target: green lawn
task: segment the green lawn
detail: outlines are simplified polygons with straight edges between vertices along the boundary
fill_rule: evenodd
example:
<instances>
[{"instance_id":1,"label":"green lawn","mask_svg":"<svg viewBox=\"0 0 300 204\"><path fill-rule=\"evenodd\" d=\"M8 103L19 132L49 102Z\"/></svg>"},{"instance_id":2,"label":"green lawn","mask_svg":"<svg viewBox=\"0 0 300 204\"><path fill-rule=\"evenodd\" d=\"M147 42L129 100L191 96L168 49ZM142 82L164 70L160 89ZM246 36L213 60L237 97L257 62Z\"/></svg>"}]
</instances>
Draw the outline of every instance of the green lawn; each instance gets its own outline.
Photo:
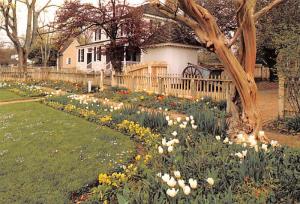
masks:
<instances>
[{"instance_id":1,"label":"green lawn","mask_svg":"<svg viewBox=\"0 0 300 204\"><path fill-rule=\"evenodd\" d=\"M0 101L2 101L13 100L22 98L21 96L17 95L14 93L6 89L0 89Z\"/></svg>"},{"instance_id":2,"label":"green lawn","mask_svg":"<svg viewBox=\"0 0 300 204\"><path fill-rule=\"evenodd\" d=\"M42 104L31 102L27 103L6 105L0 106L0 203L68 203L68 196L69 192L79 189L88 183L96 179L99 173L108 171L110 167L107 163L127 159L133 154L127 153L134 149L133 144L129 137L105 127L98 126L85 120L50 108Z\"/></svg>"}]
</instances>

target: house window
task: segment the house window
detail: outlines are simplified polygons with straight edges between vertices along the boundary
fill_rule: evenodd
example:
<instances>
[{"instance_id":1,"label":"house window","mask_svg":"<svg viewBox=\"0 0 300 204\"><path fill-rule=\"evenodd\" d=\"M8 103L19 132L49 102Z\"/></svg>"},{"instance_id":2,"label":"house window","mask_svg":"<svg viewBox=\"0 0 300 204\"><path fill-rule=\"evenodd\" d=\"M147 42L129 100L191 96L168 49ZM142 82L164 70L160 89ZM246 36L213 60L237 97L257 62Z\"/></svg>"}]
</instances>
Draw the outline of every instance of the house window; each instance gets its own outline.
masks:
<instances>
[{"instance_id":1,"label":"house window","mask_svg":"<svg viewBox=\"0 0 300 204\"><path fill-rule=\"evenodd\" d=\"M67 58L67 60L66 64L69 65L71 64L71 58Z\"/></svg>"},{"instance_id":2,"label":"house window","mask_svg":"<svg viewBox=\"0 0 300 204\"><path fill-rule=\"evenodd\" d=\"M80 54L81 50L79 48L78 50L78 62L80 62Z\"/></svg>"},{"instance_id":3,"label":"house window","mask_svg":"<svg viewBox=\"0 0 300 204\"><path fill-rule=\"evenodd\" d=\"M97 29L95 32L95 41L101 40L101 29Z\"/></svg>"},{"instance_id":4,"label":"house window","mask_svg":"<svg viewBox=\"0 0 300 204\"><path fill-rule=\"evenodd\" d=\"M81 49L81 62L84 62L84 49Z\"/></svg>"},{"instance_id":5,"label":"house window","mask_svg":"<svg viewBox=\"0 0 300 204\"><path fill-rule=\"evenodd\" d=\"M94 47L94 61L98 60L97 59L97 49L98 48Z\"/></svg>"},{"instance_id":6,"label":"house window","mask_svg":"<svg viewBox=\"0 0 300 204\"><path fill-rule=\"evenodd\" d=\"M101 61L101 47L98 47L97 50L97 60L100 61Z\"/></svg>"}]
</instances>

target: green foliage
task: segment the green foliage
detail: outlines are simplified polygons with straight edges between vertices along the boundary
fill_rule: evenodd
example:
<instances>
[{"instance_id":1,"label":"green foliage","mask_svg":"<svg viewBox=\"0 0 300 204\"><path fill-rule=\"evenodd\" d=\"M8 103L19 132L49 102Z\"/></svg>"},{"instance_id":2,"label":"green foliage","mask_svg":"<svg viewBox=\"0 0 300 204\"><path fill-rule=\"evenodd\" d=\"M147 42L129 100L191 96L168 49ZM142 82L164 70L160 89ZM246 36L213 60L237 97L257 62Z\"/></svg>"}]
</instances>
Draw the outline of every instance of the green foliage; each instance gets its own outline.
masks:
<instances>
[{"instance_id":1,"label":"green foliage","mask_svg":"<svg viewBox=\"0 0 300 204\"><path fill-rule=\"evenodd\" d=\"M297 116L296 116L292 118L288 118L285 123L286 124L286 128L290 131L295 132L300 132L300 115L299 115Z\"/></svg>"},{"instance_id":2,"label":"green foliage","mask_svg":"<svg viewBox=\"0 0 300 204\"><path fill-rule=\"evenodd\" d=\"M217 109L210 109L207 105L205 108L205 106L201 108L198 108L194 107L189 110L188 114L194 116L194 119L198 127L197 129L202 132L205 133L215 135L225 135L227 130L228 126L226 119L226 113Z\"/></svg>"},{"instance_id":3,"label":"green foliage","mask_svg":"<svg viewBox=\"0 0 300 204\"><path fill-rule=\"evenodd\" d=\"M149 127L152 130L156 132L161 132L165 130L168 126L168 124L163 113L155 112L140 112L138 116L136 122L137 122L143 126L145 127Z\"/></svg>"}]
</instances>

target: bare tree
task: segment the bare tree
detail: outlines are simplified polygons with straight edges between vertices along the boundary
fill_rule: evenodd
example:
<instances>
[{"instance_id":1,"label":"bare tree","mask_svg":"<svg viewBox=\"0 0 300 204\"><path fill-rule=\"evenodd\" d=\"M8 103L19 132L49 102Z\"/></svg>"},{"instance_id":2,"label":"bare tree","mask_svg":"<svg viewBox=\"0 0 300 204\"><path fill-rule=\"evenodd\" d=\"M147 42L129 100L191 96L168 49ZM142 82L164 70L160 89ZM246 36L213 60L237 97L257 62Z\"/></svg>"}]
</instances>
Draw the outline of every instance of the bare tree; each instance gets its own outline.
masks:
<instances>
[{"instance_id":1,"label":"bare tree","mask_svg":"<svg viewBox=\"0 0 300 204\"><path fill-rule=\"evenodd\" d=\"M20 68L23 68L23 72L27 70L27 59L33 43L36 40L38 27L38 19L42 11L53 5L50 5L51 1L52 0L48 0L41 8L37 9L37 0L8 0L4 1L0 1L0 15L3 22L0 28L4 30L12 42L18 54L18 58L19 62L18 64ZM18 29L18 23L17 6L20 4L25 4L27 11L27 21L25 37L24 42L21 41L19 36Z\"/></svg>"},{"instance_id":2,"label":"bare tree","mask_svg":"<svg viewBox=\"0 0 300 204\"><path fill-rule=\"evenodd\" d=\"M237 27L232 38L225 34L217 23L215 16L210 13L204 6L194 0L168 0L164 2L155 1L151 3L169 17L190 27L201 42L206 48L215 53L224 66L225 69L231 77L237 90L237 97L233 97L234 107L235 122L231 130L236 130L243 131L248 134L252 133L257 136L262 124L260 112L257 107L257 87L254 78L254 73L256 61L256 29L255 25L260 17L264 15L273 8L286 0L274 0L260 10L256 12L256 0L234 0L231 6L236 8L236 23ZM233 44L238 44L238 54L236 55L230 48ZM262 140L267 138L258 138Z\"/></svg>"}]
</instances>

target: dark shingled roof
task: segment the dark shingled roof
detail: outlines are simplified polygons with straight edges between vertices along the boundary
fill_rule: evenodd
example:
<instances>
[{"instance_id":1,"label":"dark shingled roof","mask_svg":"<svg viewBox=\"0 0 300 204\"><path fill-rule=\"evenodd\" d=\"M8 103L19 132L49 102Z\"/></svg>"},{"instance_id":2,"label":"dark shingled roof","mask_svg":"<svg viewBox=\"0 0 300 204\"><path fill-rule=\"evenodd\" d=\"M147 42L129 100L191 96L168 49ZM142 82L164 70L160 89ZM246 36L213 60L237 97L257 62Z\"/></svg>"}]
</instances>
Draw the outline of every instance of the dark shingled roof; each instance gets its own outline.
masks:
<instances>
[{"instance_id":1,"label":"dark shingled roof","mask_svg":"<svg viewBox=\"0 0 300 204\"><path fill-rule=\"evenodd\" d=\"M167 18L167 16L161 12L160 11L159 9L153 6L152 6L148 3L141 5L141 7L143 10L144 14L152 15L155 16L165 18Z\"/></svg>"},{"instance_id":2,"label":"dark shingled roof","mask_svg":"<svg viewBox=\"0 0 300 204\"><path fill-rule=\"evenodd\" d=\"M175 43L187 45L201 46L201 44L197 41L189 28L183 26L173 22L167 22L156 30L149 38L145 43L146 48L148 46L165 43Z\"/></svg>"},{"instance_id":3,"label":"dark shingled roof","mask_svg":"<svg viewBox=\"0 0 300 204\"><path fill-rule=\"evenodd\" d=\"M75 39L73 38L68 39L64 44L63 44L59 50L59 53L63 53L72 43Z\"/></svg>"}]
</instances>

